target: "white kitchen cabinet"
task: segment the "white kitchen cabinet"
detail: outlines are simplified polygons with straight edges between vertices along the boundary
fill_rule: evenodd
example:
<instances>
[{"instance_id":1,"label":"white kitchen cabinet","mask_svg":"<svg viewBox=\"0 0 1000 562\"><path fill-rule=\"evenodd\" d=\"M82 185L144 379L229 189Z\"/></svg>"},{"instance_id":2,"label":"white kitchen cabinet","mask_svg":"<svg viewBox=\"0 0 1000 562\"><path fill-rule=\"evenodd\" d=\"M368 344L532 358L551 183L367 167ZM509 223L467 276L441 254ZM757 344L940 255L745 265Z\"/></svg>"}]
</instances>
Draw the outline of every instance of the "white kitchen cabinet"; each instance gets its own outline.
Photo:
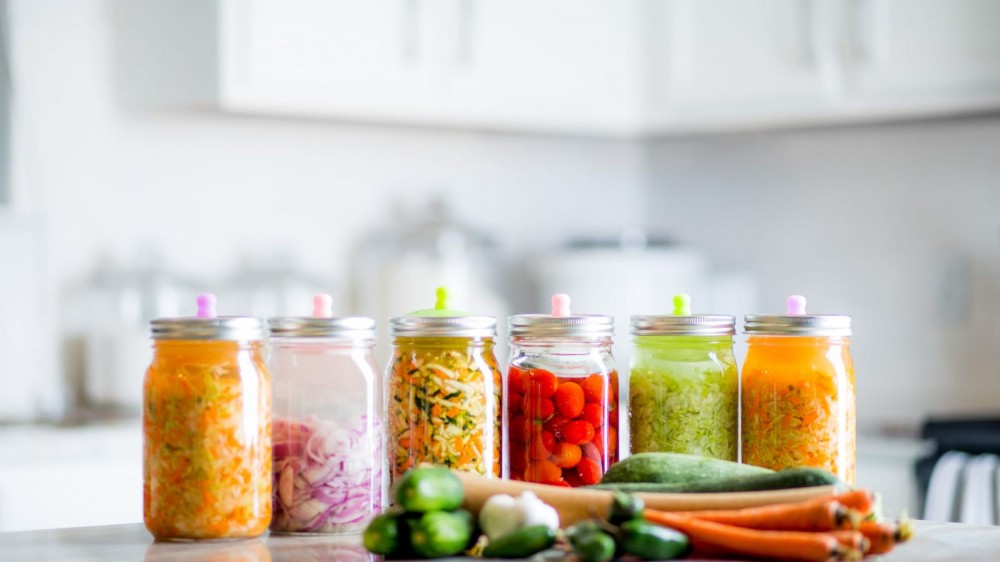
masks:
<instances>
[{"instance_id":1,"label":"white kitchen cabinet","mask_svg":"<svg viewBox=\"0 0 1000 562\"><path fill-rule=\"evenodd\" d=\"M995 0L854 0L851 4L851 86L858 105L872 112L920 113L930 111L954 111L978 107L996 107L1000 96L1000 4Z\"/></svg>"},{"instance_id":2,"label":"white kitchen cabinet","mask_svg":"<svg viewBox=\"0 0 1000 562\"><path fill-rule=\"evenodd\" d=\"M641 98L643 42L637 28L643 14L641 2L609 2L602 0L508 0L501 1L459 0L455 3L457 42L444 71L435 82L435 108L450 121L480 127L589 133L600 132L631 134L641 127L643 119Z\"/></svg>"},{"instance_id":3,"label":"white kitchen cabinet","mask_svg":"<svg viewBox=\"0 0 1000 562\"><path fill-rule=\"evenodd\" d=\"M929 115L1000 107L1000 35L990 32L1000 13L996 0L561 0L219 0L219 64L221 107L227 111L484 129L606 135L635 137L688 131L876 119L901 115Z\"/></svg>"},{"instance_id":4,"label":"white kitchen cabinet","mask_svg":"<svg viewBox=\"0 0 1000 562\"><path fill-rule=\"evenodd\" d=\"M219 21L220 101L223 108L230 111L336 117L361 120L422 120L428 117L430 93L425 34L421 27L423 19L417 0L368 0L361 2L310 0L219 0Z\"/></svg>"}]
</instances>

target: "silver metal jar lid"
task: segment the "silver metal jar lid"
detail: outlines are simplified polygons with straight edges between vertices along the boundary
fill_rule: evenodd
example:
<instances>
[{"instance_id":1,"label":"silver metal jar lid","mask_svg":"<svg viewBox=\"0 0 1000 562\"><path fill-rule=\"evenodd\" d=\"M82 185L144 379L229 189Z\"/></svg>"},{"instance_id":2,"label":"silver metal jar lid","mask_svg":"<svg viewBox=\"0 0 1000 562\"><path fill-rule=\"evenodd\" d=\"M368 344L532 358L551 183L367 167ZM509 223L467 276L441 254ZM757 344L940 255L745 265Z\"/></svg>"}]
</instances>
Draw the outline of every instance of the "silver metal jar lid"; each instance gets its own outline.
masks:
<instances>
[{"instance_id":1,"label":"silver metal jar lid","mask_svg":"<svg viewBox=\"0 0 1000 562\"><path fill-rule=\"evenodd\" d=\"M375 319L367 317L279 317L267 319L270 336L275 337L306 338L340 338L358 340L372 340L375 336Z\"/></svg>"},{"instance_id":2,"label":"silver metal jar lid","mask_svg":"<svg viewBox=\"0 0 1000 562\"><path fill-rule=\"evenodd\" d=\"M744 332L748 334L769 335L835 336L848 336L852 335L851 324L851 317L844 315L746 315L745 320Z\"/></svg>"},{"instance_id":3,"label":"silver metal jar lid","mask_svg":"<svg viewBox=\"0 0 1000 562\"><path fill-rule=\"evenodd\" d=\"M261 319L250 317L219 317L211 318L184 317L155 319L150 322L153 340L234 340L239 341L263 339L263 325Z\"/></svg>"},{"instance_id":4,"label":"silver metal jar lid","mask_svg":"<svg viewBox=\"0 0 1000 562\"><path fill-rule=\"evenodd\" d=\"M496 336L496 318L488 316L403 316L390 319L390 327L392 336L413 337L457 337L480 338L492 338Z\"/></svg>"},{"instance_id":5,"label":"silver metal jar lid","mask_svg":"<svg viewBox=\"0 0 1000 562\"><path fill-rule=\"evenodd\" d=\"M700 336L730 336L735 335L735 317L724 315L632 315L631 320L631 333L636 336L659 335Z\"/></svg>"},{"instance_id":6,"label":"silver metal jar lid","mask_svg":"<svg viewBox=\"0 0 1000 562\"><path fill-rule=\"evenodd\" d=\"M558 316L539 314L521 314L509 316L509 328L511 337L609 337L614 335L614 320L612 316L600 315L580 315Z\"/></svg>"}]
</instances>

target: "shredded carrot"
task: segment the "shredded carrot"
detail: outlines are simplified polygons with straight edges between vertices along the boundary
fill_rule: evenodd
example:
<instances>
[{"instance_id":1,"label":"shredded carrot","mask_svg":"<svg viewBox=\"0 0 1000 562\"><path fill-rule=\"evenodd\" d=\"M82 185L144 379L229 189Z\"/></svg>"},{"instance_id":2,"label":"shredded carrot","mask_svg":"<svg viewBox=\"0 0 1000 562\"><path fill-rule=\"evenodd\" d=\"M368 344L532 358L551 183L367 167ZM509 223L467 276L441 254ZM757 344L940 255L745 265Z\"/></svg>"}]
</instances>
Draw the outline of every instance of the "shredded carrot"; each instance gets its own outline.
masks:
<instances>
[{"instance_id":1,"label":"shredded carrot","mask_svg":"<svg viewBox=\"0 0 1000 562\"><path fill-rule=\"evenodd\" d=\"M155 360L146 375L143 420L144 442L144 519L147 527L156 538L230 538L258 536L266 529L271 517L271 467L270 384L267 372L259 360L259 353L231 341L158 341Z\"/></svg>"}]
</instances>

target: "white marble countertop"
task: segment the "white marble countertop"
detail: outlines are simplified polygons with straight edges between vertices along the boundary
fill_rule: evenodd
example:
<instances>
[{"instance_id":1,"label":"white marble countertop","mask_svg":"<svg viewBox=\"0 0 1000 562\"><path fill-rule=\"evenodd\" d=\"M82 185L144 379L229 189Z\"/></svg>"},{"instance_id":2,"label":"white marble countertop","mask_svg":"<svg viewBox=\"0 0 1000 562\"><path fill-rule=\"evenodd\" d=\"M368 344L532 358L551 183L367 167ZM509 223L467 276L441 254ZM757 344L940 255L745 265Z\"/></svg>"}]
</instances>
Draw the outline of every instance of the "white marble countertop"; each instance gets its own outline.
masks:
<instances>
[{"instance_id":1,"label":"white marble countertop","mask_svg":"<svg viewBox=\"0 0 1000 562\"><path fill-rule=\"evenodd\" d=\"M208 562L227 561L253 562L306 561L371 562L377 559L364 551L357 538L267 536L260 539L224 542L194 543L156 543L141 524L124 525L0 533L0 560L5 562L38 561L117 561L175 562L182 561ZM890 554L879 559L885 562L931 562L948 561L963 562L1000 560L1000 527L978 527L949 523L917 522L917 534L912 541L898 547Z\"/></svg>"}]
</instances>

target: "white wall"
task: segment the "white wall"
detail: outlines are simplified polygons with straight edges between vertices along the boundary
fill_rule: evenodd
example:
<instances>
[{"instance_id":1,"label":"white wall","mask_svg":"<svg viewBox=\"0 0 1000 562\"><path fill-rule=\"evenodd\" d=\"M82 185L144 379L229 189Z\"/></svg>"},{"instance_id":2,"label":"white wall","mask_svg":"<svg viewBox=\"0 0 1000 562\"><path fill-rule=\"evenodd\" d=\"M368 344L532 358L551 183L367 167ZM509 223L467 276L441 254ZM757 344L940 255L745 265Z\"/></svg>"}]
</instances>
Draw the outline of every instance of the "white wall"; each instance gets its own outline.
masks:
<instances>
[{"instance_id":1,"label":"white wall","mask_svg":"<svg viewBox=\"0 0 1000 562\"><path fill-rule=\"evenodd\" d=\"M996 415L1000 397L1000 191L1000 117L967 120L665 140L652 145L647 153L651 175L647 221L674 230L680 237L701 246L725 264L750 270L757 276L765 311L782 312L786 295L800 292L810 298L810 311L844 313L854 316L855 334L853 346L857 372L860 425L913 425L929 413L988 411Z\"/></svg>"}]
</instances>

